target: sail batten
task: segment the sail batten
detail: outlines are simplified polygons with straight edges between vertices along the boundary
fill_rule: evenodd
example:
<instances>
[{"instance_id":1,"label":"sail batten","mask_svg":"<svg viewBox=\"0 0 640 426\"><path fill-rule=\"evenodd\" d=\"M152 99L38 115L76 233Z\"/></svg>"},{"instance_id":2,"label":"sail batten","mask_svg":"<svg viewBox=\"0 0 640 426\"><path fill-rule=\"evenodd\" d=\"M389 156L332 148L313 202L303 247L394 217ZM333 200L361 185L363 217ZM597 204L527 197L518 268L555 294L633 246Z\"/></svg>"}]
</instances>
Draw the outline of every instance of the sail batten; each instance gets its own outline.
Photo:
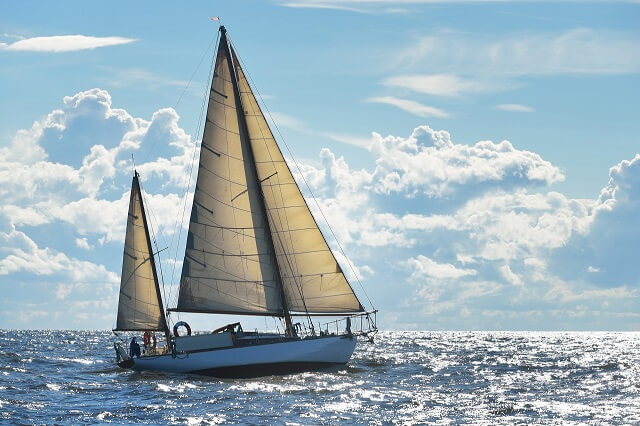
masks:
<instances>
[{"instance_id":1,"label":"sail batten","mask_svg":"<svg viewBox=\"0 0 640 426\"><path fill-rule=\"evenodd\" d=\"M116 330L125 331L154 330L167 331L166 323L153 260L148 230L146 225L141 192L137 173L133 177L130 199L125 241L123 252L123 263L119 296L118 311Z\"/></svg>"}]
</instances>

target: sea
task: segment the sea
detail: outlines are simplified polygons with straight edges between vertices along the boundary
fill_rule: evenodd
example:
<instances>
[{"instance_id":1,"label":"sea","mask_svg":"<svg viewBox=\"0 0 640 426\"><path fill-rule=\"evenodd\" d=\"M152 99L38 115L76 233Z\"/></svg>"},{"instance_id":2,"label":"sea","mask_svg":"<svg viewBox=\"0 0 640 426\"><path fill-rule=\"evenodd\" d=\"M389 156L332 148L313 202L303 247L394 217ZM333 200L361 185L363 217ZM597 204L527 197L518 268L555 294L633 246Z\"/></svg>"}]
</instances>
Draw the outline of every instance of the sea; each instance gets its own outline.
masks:
<instances>
[{"instance_id":1,"label":"sea","mask_svg":"<svg viewBox=\"0 0 640 426\"><path fill-rule=\"evenodd\" d=\"M640 333L586 332L380 332L372 343L361 341L348 365L315 372L248 379L218 379L209 377L146 372L138 373L119 369L114 363L113 333L101 331L20 331L0 330L0 422L8 424L98 424L102 423L195 424L491 424L640 424Z\"/></svg>"}]
</instances>

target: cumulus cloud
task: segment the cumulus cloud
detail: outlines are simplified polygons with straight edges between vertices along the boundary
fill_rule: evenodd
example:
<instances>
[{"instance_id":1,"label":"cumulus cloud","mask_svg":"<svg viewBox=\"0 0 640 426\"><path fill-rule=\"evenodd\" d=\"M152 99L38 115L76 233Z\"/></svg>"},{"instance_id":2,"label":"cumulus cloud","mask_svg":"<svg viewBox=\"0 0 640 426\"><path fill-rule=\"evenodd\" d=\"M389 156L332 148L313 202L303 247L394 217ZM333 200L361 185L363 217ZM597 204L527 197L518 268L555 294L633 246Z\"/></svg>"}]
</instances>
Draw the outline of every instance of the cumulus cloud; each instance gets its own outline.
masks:
<instances>
[{"instance_id":1,"label":"cumulus cloud","mask_svg":"<svg viewBox=\"0 0 640 426\"><path fill-rule=\"evenodd\" d=\"M0 233L0 237L4 246L3 251L4 257L0 259L0 275L6 275L23 271L40 276L60 275L71 281L80 282L92 282L101 281L109 283L119 282L118 276L112 272L108 271L104 266L73 258L69 258L66 254L47 248L42 249L29 237L24 233L14 229L7 233Z\"/></svg>"},{"instance_id":2,"label":"cumulus cloud","mask_svg":"<svg viewBox=\"0 0 640 426\"><path fill-rule=\"evenodd\" d=\"M410 278L414 280L427 278L443 280L461 278L467 276L477 275L477 270L460 268L450 263L439 263L423 255L417 255L419 256L410 258L406 261L406 265L412 269Z\"/></svg>"},{"instance_id":3,"label":"cumulus cloud","mask_svg":"<svg viewBox=\"0 0 640 426\"><path fill-rule=\"evenodd\" d=\"M337 247L322 217L326 216L359 275L377 295L372 298L391 312L407 312L421 328L491 328L539 325L551 316L558 319L559 328L575 328L574 318L596 321L595 311L601 319L637 312L639 278L634 255L640 235L640 155L611 167L609 181L598 198L577 200L547 188L565 178L559 168L535 153L519 149L510 142L481 141L473 144L457 144L448 132L420 125L407 136L373 134L368 145L373 161L359 170L328 149L321 149L319 160L293 169L299 182L306 181L317 198L308 202L333 248ZM61 107L14 136L12 143L0 150L0 193L5 201L0 208L0 275L22 278L32 286L42 285L43 277L51 280L43 293L81 309L110 309L114 304L121 250L131 178L130 153L145 150L148 158L138 164L149 218L157 234L174 238L177 215L185 204L180 189L196 146L179 125L179 118L173 109L161 109L145 120L113 106L110 94L97 88L65 98ZM92 305L97 289L85 284L93 279L107 283L100 294L105 306ZM82 130L90 125L97 131L87 140ZM354 279L341 254L336 254L349 277ZM21 158L19 148L23 140L28 155ZM71 146L76 158L64 153ZM60 244L57 235L72 245ZM42 242L36 236L49 235Z\"/></svg>"},{"instance_id":4,"label":"cumulus cloud","mask_svg":"<svg viewBox=\"0 0 640 426\"><path fill-rule=\"evenodd\" d=\"M481 141L472 146L453 143L447 131L436 131L424 125L415 129L408 138L389 136L385 138L376 135L372 148L377 157L373 189L377 192L387 194L394 192L401 192L411 196L422 193L432 197L442 197L462 188L477 188L479 184L503 188L526 185L547 185L564 180L564 176L559 169L535 153L516 149L508 140L497 143L489 141Z\"/></svg>"},{"instance_id":5,"label":"cumulus cloud","mask_svg":"<svg viewBox=\"0 0 640 426\"><path fill-rule=\"evenodd\" d=\"M609 170L609 182L602 190L593 207L592 221L587 232L574 235L566 245L557 251L552 259L552 266L559 275L566 279L576 279L577 277L604 287L615 287L623 285L636 286L640 285L640 275L636 267L637 261L637 247L640 235L640 153L631 160L623 160Z\"/></svg>"},{"instance_id":6,"label":"cumulus cloud","mask_svg":"<svg viewBox=\"0 0 640 426\"><path fill-rule=\"evenodd\" d=\"M304 164L301 170L341 242L357 263L380 265L368 279L369 283L388 280L385 269L391 269L396 294L408 295L397 309L409 311L436 328L451 328L453 324L468 324L468 318L479 317L475 325L483 328L514 327L514 318L520 318L518 329L537 327L551 317L558 318L557 328L581 328L578 318L598 329L597 319L588 312L597 309L600 321L611 321L638 305L637 296L638 274L633 260L633 244L640 236L633 231L624 237L623 230L631 224L638 228L638 167L640 155L632 161L624 161L611 169L611 178L598 199L572 199L559 192L538 190L565 178L559 169L535 153L519 150L510 143L485 141L470 145L455 144L448 132L420 126L408 137L374 135L371 151L376 156L374 169L353 170L345 160L324 148L321 153L322 167ZM605 271L621 271L634 279L612 281ZM607 250L622 242L621 247L607 256L600 250L584 257L595 245ZM608 287L605 292L597 286L608 278ZM318 218L319 213L312 202L311 206Z\"/></svg>"},{"instance_id":7,"label":"cumulus cloud","mask_svg":"<svg viewBox=\"0 0 640 426\"><path fill-rule=\"evenodd\" d=\"M22 39L9 44L4 43L0 44L0 50L17 51L42 52L48 52L57 53L93 49L130 43L136 41L135 39L115 36L105 37L100 37L80 35L64 35L60 36L50 36L27 38Z\"/></svg>"},{"instance_id":8,"label":"cumulus cloud","mask_svg":"<svg viewBox=\"0 0 640 426\"><path fill-rule=\"evenodd\" d=\"M157 238L172 237L180 223L175 220L185 202L180 194L196 145L178 124L179 117L173 109L159 109L149 120L136 117L113 105L111 96L106 90L92 89L64 97L59 109L53 110L28 128L18 131L6 146L0 149L0 196L4 197L0 211L0 274L30 288L36 298L42 294L71 305L80 297L100 299L111 305L108 317L112 319L124 236L132 173L130 155L141 150L146 153L147 161L141 161L137 166L143 177L143 192L150 222Z\"/></svg>"},{"instance_id":9,"label":"cumulus cloud","mask_svg":"<svg viewBox=\"0 0 640 426\"><path fill-rule=\"evenodd\" d=\"M93 248L89 243L87 239L88 238L76 238L75 240L76 246L86 250L89 250Z\"/></svg>"}]
</instances>

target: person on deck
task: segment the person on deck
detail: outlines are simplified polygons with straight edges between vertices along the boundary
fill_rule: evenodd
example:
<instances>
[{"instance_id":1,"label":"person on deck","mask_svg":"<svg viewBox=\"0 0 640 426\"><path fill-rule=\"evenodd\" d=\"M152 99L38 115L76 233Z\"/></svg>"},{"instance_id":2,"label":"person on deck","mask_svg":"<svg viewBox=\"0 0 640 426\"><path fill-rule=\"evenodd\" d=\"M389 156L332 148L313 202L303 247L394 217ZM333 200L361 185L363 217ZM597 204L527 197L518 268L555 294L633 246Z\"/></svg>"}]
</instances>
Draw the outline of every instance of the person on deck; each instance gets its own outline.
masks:
<instances>
[{"instance_id":1,"label":"person on deck","mask_svg":"<svg viewBox=\"0 0 640 426\"><path fill-rule=\"evenodd\" d=\"M134 356L138 358L140 357L140 346L137 342L137 338L133 337L130 344L130 349L129 354L132 359Z\"/></svg>"}]
</instances>

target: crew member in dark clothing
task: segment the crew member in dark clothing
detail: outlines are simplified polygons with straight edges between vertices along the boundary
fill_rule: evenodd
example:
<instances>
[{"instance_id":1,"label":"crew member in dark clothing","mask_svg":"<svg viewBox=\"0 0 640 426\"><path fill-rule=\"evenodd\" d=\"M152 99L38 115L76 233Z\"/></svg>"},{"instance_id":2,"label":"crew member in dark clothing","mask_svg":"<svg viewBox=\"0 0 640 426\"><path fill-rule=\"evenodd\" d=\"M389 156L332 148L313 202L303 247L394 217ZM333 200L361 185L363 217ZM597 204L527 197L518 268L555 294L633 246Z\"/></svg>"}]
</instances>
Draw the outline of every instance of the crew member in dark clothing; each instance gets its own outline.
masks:
<instances>
[{"instance_id":1,"label":"crew member in dark clothing","mask_svg":"<svg viewBox=\"0 0 640 426\"><path fill-rule=\"evenodd\" d=\"M129 354L132 359L135 355L135 357L139 358L141 350L140 351L140 346L137 342L137 338L133 337L130 344L130 352Z\"/></svg>"}]
</instances>

